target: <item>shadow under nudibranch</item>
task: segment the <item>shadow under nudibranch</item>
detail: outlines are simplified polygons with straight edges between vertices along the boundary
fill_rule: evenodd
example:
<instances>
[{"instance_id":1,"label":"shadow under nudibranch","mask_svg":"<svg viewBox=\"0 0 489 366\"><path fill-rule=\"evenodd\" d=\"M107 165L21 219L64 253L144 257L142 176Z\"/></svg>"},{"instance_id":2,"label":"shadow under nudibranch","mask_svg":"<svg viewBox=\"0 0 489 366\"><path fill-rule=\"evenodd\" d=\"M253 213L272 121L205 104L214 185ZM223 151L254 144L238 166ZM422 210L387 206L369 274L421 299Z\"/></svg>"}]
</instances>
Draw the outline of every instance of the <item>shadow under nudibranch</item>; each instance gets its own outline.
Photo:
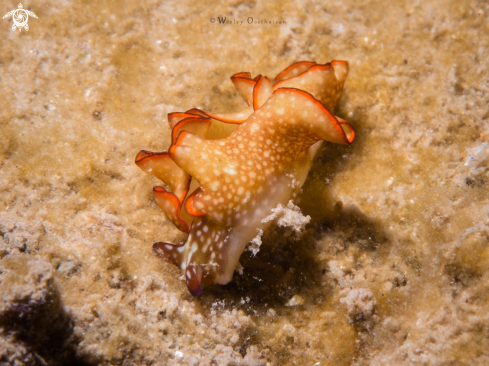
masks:
<instances>
[{"instance_id":1,"label":"shadow under nudibranch","mask_svg":"<svg viewBox=\"0 0 489 366\"><path fill-rule=\"evenodd\" d=\"M302 238L297 238L284 228L276 228L265 233L260 250L255 257L251 251L245 251L240 258L240 262L243 266L242 274L235 272L232 282L224 286L210 288L202 298L203 302L212 301L217 298L239 303L241 299L248 297L250 299L248 307L254 310L271 308L283 308L293 295L300 294L308 299L311 304L317 304L329 296L331 288L322 284L327 268L318 258L320 241L326 234L340 237L345 251L351 246L356 246L364 252L378 252L379 255L387 253L391 247L390 235L378 220L371 218L355 206L345 206L329 193L318 195L306 180L303 191L299 196L301 202L313 200L315 209L302 208L304 213L313 217ZM333 184L336 173L342 171L333 163L325 169L323 161L326 155L332 162L342 157L348 148L327 143L318 153L311 171L312 175L322 175L317 179L324 180L326 174ZM341 163L343 169L348 169L348 158ZM323 189L328 192L326 184ZM320 173L318 167L322 168Z\"/></svg>"}]
</instances>

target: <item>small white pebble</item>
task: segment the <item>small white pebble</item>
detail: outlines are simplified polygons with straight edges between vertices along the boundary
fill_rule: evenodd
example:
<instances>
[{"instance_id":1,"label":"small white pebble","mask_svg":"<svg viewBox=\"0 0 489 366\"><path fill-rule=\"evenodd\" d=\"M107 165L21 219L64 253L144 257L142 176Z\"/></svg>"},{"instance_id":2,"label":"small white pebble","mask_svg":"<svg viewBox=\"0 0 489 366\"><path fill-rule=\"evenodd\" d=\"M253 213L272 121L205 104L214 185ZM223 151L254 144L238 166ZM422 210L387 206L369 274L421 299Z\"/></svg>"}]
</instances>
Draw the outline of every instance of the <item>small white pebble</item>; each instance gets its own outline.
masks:
<instances>
[{"instance_id":1,"label":"small white pebble","mask_svg":"<svg viewBox=\"0 0 489 366\"><path fill-rule=\"evenodd\" d=\"M294 295L289 301L286 305L287 306L296 306L304 304L304 299L299 295Z\"/></svg>"}]
</instances>

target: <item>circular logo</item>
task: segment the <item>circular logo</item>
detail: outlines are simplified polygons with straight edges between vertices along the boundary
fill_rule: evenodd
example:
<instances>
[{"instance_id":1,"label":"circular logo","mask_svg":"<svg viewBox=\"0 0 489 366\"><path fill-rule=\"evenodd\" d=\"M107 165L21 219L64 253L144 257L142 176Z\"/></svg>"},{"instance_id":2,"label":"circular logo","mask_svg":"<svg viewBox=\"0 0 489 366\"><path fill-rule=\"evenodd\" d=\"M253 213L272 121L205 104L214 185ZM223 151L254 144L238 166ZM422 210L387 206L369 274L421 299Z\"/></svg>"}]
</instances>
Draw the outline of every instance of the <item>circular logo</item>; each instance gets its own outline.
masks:
<instances>
[{"instance_id":1,"label":"circular logo","mask_svg":"<svg viewBox=\"0 0 489 366\"><path fill-rule=\"evenodd\" d=\"M25 28L23 27L27 26L28 18L28 13L23 9L16 9L13 15L13 19L14 25L18 27L19 28Z\"/></svg>"},{"instance_id":2,"label":"circular logo","mask_svg":"<svg viewBox=\"0 0 489 366\"><path fill-rule=\"evenodd\" d=\"M19 3L18 8L19 9L13 10L8 13L3 17L4 19L9 17L12 16L13 21L12 30L16 30L18 28L20 32L23 28L27 31L29 30L28 21L29 15L35 18L37 18L37 17L32 11L23 9L23 7L22 3Z\"/></svg>"}]
</instances>

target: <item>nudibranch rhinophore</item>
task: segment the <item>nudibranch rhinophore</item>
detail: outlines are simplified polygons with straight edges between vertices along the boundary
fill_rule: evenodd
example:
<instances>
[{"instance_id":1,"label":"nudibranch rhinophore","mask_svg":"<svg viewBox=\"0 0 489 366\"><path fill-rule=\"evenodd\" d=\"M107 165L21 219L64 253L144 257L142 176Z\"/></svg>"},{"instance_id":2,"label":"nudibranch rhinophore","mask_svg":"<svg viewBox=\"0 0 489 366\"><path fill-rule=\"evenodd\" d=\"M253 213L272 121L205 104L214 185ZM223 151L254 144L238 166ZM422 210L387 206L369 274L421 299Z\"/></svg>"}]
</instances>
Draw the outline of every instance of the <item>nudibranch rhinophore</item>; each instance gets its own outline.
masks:
<instances>
[{"instance_id":1,"label":"nudibranch rhinophore","mask_svg":"<svg viewBox=\"0 0 489 366\"><path fill-rule=\"evenodd\" d=\"M225 114L212 113L193 108L185 112L169 113L168 120L172 133L170 146L167 151L156 153L143 150L136 157L137 167L161 180L165 187L154 187L153 191L156 202L178 229L189 234L185 244L178 245L160 242L153 245L156 254L179 267L185 275L187 287L193 296L200 296L204 287L214 283L225 284L231 280L245 246L256 236L258 230L265 231L271 222L264 220L279 203L285 205L304 183L314 156L323 140L341 144L351 144L355 136L354 127L332 113L339 99L349 68L347 61L334 61L324 64L306 61L295 63L283 70L273 81L262 75L252 78L249 72L240 72L230 78L248 106L242 111Z\"/></svg>"}]
</instances>

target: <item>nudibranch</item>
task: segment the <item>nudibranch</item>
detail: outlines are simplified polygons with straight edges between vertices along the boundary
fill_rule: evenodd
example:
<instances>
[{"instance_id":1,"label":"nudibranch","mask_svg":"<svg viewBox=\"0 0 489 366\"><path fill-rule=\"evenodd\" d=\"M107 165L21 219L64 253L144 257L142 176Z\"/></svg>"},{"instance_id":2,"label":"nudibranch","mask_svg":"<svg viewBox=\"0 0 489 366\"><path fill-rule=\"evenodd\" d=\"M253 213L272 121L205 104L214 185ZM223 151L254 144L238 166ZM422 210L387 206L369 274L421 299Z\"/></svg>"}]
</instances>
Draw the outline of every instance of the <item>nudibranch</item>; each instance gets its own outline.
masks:
<instances>
[{"instance_id":1,"label":"nudibranch","mask_svg":"<svg viewBox=\"0 0 489 366\"><path fill-rule=\"evenodd\" d=\"M259 230L265 231L271 222L264 220L279 203L285 205L303 184L319 146L323 140L341 144L351 144L356 136L352 126L332 113L339 99L349 68L347 61L334 61L324 64L305 61L295 63L283 70L273 80L261 75L252 78L249 72L237 73L230 78L248 106L242 111L225 114L213 113L194 108L184 112L168 113L168 121L172 132L170 148L164 152L141 151L136 158L136 165L146 172L153 175L163 182L164 187L154 187L153 191L156 202L176 227L188 235L187 242L179 245L162 242L153 245L156 254L179 267L185 276L187 287L193 296L200 296L204 287L214 283L225 284L231 280L241 254Z\"/></svg>"}]
</instances>

